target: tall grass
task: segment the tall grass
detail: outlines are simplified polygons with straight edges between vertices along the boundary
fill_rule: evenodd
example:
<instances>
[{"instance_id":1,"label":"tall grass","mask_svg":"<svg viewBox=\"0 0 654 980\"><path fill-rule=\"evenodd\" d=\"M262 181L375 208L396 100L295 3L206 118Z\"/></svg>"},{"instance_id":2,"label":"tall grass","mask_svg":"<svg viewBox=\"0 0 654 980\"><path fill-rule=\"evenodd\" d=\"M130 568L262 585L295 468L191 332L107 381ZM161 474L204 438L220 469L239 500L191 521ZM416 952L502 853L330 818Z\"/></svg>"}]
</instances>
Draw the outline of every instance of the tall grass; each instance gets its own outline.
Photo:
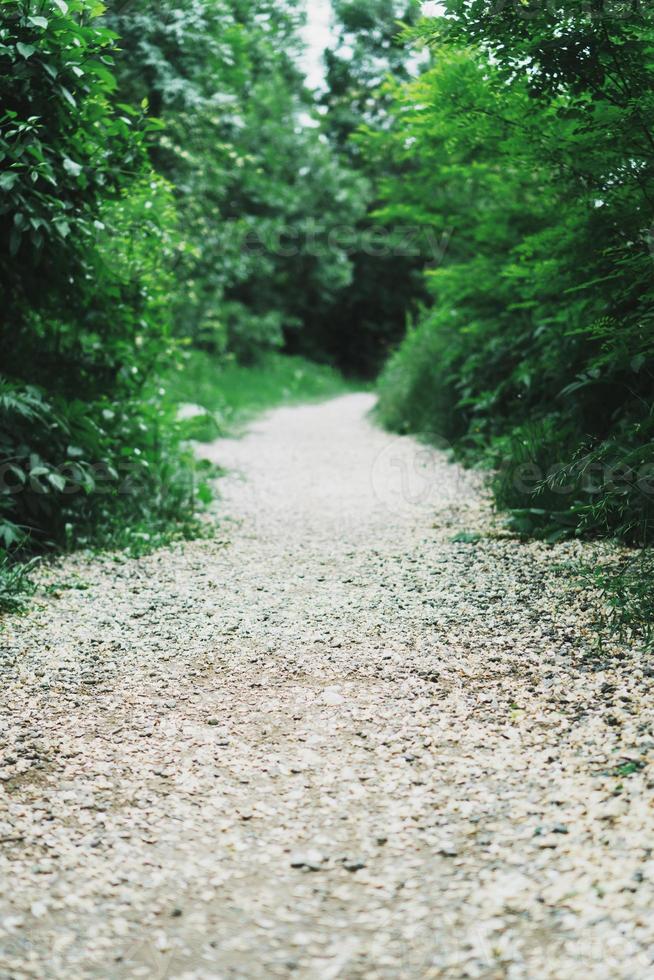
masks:
<instances>
[{"instance_id":1,"label":"tall grass","mask_svg":"<svg viewBox=\"0 0 654 980\"><path fill-rule=\"evenodd\" d=\"M238 434L248 422L261 413L278 406L322 400L355 390L355 386L344 379L336 369L295 356L272 353L263 354L253 365L243 366L233 360L219 359L199 350L190 350L184 356L180 365L165 380L166 398L179 409L187 438L208 442L222 436ZM198 408L204 411L200 414L193 414Z\"/></svg>"}]
</instances>

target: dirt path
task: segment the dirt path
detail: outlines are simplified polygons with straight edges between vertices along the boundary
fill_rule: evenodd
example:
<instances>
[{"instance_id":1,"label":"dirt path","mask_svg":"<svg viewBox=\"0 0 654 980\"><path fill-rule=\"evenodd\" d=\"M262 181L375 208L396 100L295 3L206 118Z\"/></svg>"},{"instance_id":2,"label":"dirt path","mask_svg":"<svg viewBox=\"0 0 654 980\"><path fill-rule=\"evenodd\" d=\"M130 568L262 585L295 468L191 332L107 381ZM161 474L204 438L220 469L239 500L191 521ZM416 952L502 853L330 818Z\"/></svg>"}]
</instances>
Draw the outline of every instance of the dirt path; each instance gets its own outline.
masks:
<instances>
[{"instance_id":1,"label":"dirt path","mask_svg":"<svg viewBox=\"0 0 654 980\"><path fill-rule=\"evenodd\" d=\"M580 553L579 544L521 544L493 533L488 507L467 476L410 440L387 436L367 423L370 397L356 394L319 406L278 410L240 441L216 445L211 454L232 469L219 511L227 515L217 540L191 543L134 562L67 560L55 577L82 587L42 596L28 618L12 620L0 639L3 703L0 756L0 977L307 978L630 978L654 977L654 816L648 760L652 753L653 673L635 652L607 646L602 654L591 650L590 612L561 567Z\"/></svg>"}]
</instances>

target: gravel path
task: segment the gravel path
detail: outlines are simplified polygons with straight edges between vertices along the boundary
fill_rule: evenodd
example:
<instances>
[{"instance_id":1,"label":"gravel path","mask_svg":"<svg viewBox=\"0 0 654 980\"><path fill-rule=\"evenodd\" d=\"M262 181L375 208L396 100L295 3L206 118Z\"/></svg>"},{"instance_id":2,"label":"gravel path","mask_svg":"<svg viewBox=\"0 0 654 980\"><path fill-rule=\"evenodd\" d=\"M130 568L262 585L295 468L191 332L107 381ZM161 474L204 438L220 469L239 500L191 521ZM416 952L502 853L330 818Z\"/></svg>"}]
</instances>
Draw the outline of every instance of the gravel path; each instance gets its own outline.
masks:
<instances>
[{"instance_id":1,"label":"gravel path","mask_svg":"<svg viewBox=\"0 0 654 980\"><path fill-rule=\"evenodd\" d=\"M499 532L474 480L413 441L380 433L365 418L372 398L355 394L318 406L278 410L256 425L244 439L211 446L209 454L227 466L218 538L176 546L140 560L71 558L47 575L74 588L44 589L28 617L11 619L0 636L3 698L0 746L0 977L5 978L403 978L650 978L654 976L654 813L651 781L654 672L637 652L608 643L598 651L588 596L579 592L563 566L583 554L579 543L522 545Z\"/></svg>"}]
</instances>

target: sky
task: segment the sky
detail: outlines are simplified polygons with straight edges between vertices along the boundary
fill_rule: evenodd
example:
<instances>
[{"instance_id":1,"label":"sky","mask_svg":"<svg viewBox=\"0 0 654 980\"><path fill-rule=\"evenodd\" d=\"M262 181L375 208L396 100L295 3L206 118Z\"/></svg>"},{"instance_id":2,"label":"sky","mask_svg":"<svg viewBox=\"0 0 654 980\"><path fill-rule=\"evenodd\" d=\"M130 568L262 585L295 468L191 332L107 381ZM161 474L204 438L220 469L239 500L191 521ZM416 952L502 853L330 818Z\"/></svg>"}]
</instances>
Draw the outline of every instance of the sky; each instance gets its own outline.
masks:
<instances>
[{"instance_id":1,"label":"sky","mask_svg":"<svg viewBox=\"0 0 654 980\"><path fill-rule=\"evenodd\" d=\"M322 53L329 44L332 34L330 27L331 15L331 0L306 0L308 15L308 23L304 33L307 49L303 65L310 88L319 87L323 80L324 72L322 65Z\"/></svg>"},{"instance_id":2,"label":"sky","mask_svg":"<svg viewBox=\"0 0 654 980\"><path fill-rule=\"evenodd\" d=\"M308 12L308 22L304 35L306 42L306 54L303 67L310 87L315 88L320 86L324 77L324 72L322 64L322 55L325 48L329 45L332 35L330 24L331 20L331 0L305 0ZM423 5L423 11L428 16L435 16L442 13L443 4L432 0L427 0Z\"/></svg>"}]
</instances>

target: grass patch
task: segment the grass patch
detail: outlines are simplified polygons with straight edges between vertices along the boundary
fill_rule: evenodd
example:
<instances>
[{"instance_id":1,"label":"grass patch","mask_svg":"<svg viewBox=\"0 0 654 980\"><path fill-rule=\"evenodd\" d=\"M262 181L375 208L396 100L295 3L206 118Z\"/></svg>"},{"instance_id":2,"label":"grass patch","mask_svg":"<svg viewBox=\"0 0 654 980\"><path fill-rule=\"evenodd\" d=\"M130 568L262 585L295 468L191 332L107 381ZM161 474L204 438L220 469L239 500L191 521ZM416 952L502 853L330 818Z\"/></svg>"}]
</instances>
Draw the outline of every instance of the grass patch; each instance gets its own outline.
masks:
<instances>
[{"instance_id":1,"label":"grass patch","mask_svg":"<svg viewBox=\"0 0 654 980\"><path fill-rule=\"evenodd\" d=\"M450 539L452 543L476 544L482 539L482 535L480 533L472 531L462 530L456 534Z\"/></svg>"},{"instance_id":2,"label":"grass patch","mask_svg":"<svg viewBox=\"0 0 654 980\"><path fill-rule=\"evenodd\" d=\"M39 560L35 559L27 562L19 563L11 561L8 556L0 554L0 614L22 612L27 605L27 601L33 594L36 588L29 575Z\"/></svg>"},{"instance_id":3,"label":"grass patch","mask_svg":"<svg viewBox=\"0 0 654 980\"><path fill-rule=\"evenodd\" d=\"M332 367L315 363L300 357L271 353L264 355L253 365L244 366L231 361L220 360L202 351L189 351L184 354L182 365L165 379L166 396L170 403L182 407L182 423L186 437L200 441L211 441L217 438L238 433L247 423L260 414L275 407L322 400L361 389L346 380ZM185 410L190 406L197 406L205 411L184 419Z\"/></svg>"},{"instance_id":4,"label":"grass patch","mask_svg":"<svg viewBox=\"0 0 654 980\"><path fill-rule=\"evenodd\" d=\"M637 551L617 563L592 569L584 566L580 571L583 581L599 590L605 604L604 621L623 641L638 641L649 651L654 651L654 549L646 548Z\"/></svg>"}]
</instances>

